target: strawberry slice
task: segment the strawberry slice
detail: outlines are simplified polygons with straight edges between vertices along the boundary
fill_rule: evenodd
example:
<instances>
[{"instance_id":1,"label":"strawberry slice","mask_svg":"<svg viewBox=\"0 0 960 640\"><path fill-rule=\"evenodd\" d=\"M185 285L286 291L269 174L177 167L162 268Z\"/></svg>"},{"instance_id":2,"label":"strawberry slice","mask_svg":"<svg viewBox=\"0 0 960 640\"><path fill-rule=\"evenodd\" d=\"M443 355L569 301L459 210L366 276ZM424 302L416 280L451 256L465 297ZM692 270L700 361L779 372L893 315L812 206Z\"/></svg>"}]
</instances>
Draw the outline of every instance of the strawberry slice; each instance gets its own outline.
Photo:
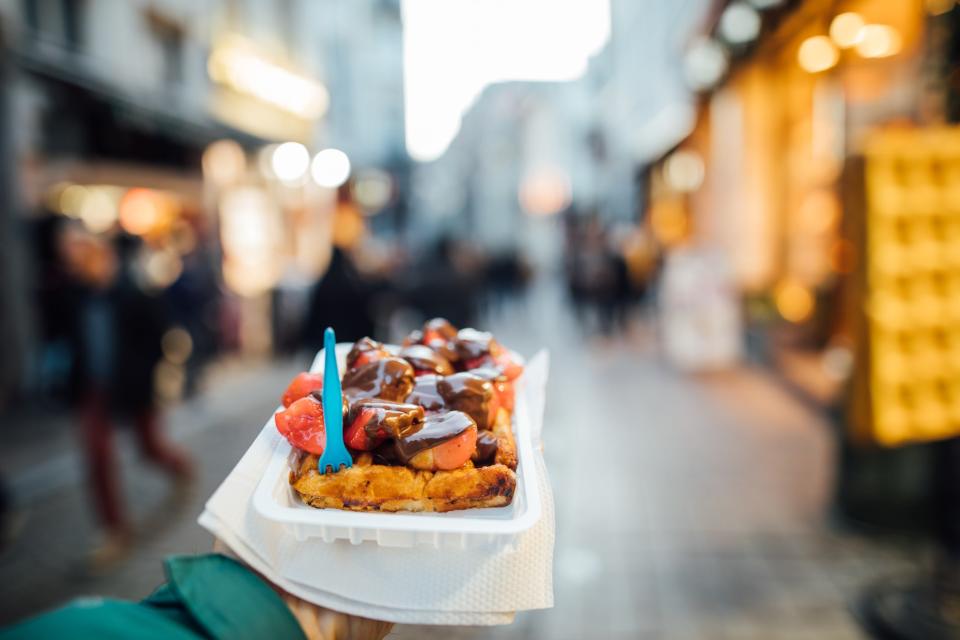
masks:
<instances>
[{"instance_id":1,"label":"strawberry slice","mask_svg":"<svg viewBox=\"0 0 960 640\"><path fill-rule=\"evenodd\" d=\"M389 355L386 351L372 350L363 352L354 360L351 366L351 369L359 368L367 364L381 360Z\"/></svg>"},{"instance_id":2,"label":"strawberry slice","mask_svg":"<svg viewBox=\"0 0 960 640\"><path fill-rule=\"evenodd\" d=\"M292 445L311 453L319 455L323 453L326 438L322 404L310 394L293 402L285 409L275 414L275 423L278 430Z\"/></svg>"},{"instance_id":3,"label":"strawberry slice","mask_svg":"<svg viewBox=\"0 0 960 640\"><path fill-rule=\"evenodd\" d=\"M367 433L365 427L370 421L377 414L377 410L373 408L368 408L360 411L354 420L346 430L344 436L344 442L350 448L356 450L369 451L380 445L383 441L384 437L371 438Z\"/></svg>"},{"instance_id":4,"label":"strawberry slice","mask_svg":"<svg viewBox=\"0 0 960 640\"><path fill-rule=\"evenodd\" d=\"M439 343L446 344L447 339L442 332L434 328L428 328L423 331L421 343L426 345L430 345L433 343Z\"/></svg>"},{"instance_id":5,"label":"strawberry slice","mask_svg":"<svg viewBox=\"0 0 960 640\"><path fill-rule=\"evenodd\" d=\"M282 403L284 407L288 407L297 400L306 396L312 392L321 390L323 385L323 378L322 374L318 374L306 372L301 372L292 380L284 393L282 397Z\"/></svg>"},{"instance_id":6,"label":"strawberry slice","mask_svg":"<svg viewBox=\"0 0 960 640\"><path fill-rule=\"evenodd\" d=\"M489 354L485 354L477 357L467 359L462 362L463 370L468 371L475 369L491 366L495 366L495 362Z\"/></svg>"}]
</instances>

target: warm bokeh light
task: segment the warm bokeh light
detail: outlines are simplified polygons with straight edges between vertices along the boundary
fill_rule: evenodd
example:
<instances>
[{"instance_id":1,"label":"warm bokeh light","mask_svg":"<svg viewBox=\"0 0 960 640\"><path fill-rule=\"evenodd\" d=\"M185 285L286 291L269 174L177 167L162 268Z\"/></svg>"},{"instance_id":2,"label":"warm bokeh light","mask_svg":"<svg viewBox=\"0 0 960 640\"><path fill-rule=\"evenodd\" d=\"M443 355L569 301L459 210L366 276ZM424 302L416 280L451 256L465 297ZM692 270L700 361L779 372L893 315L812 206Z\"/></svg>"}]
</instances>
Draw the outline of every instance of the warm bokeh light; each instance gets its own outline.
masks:
<instances>
[{"instance_id":1,"label":"warm bokeh light","mask_svg":"<svg viewBox=\"0 0 960 640\"><path fill-rule=\"evenodd\" d=\"M798 323L808 319L814 308L815 301L813 295L809 289L792 280L786 280L778 284L774 292L774 301L779 314L786 320L793 323Z\"/></svg>"},{"instance_id":2,"label":"warm bokeh light","mask_svg":"<svg viewBox=\"0 0 960 640\"><path fill-rule=\"evenodd\" d=\"M831 40L827 36L819 35L810 37L803 41L798 51L798 61L801 67L807 72L814 73L825 71L836 65L839 59L839 53Z\"/></svg>"},{"instance_id":3,"label":"warm bokeh light","mask_svg":"<svg viewBox=\"0 0 960 640\"><path fill-rule=\"evenodd\" d=\"M61 189L57 204L59 211L66 216L74 218L80 218L81 208L87 195L87 191L85 187L75 184L70 184Z\"/></svg>"},{"instance_id":4,"label":"warm bokeh light","mask_svg":"<svg viewBox=\"0 0 960 640\"><path fill-rule=\"evenodd\" d=\"M239 92L244 93L308 120L317 118L323 115L329 105L329 95L323 85L267 59L248 41L240 37L232 36L223 40L213 51L208 61L208 73L215 82L226 85Z\"/></svg>"},{"instance_id":5,"label":"warm bokeh light","mask_svg":"<svg viewBox=\"0 0 960 640\"><path fill-rule=\"evenodd\" d=\"M563 210L571 203L571 190L570 179L566 172L557 168L540 168L529 172L522 180L519 191L519 202L526 213L533 215L550 215L558 213Z\"/></svg>"},{"instance_id":6,"label":"warm bokeh light","mask_svg":"<svg viewBox=\"0 0 960 640\"><path fill-rule=\"evenodd\" d=\"M800 205L799 216L803 228L813 233L824 234L834 230L839 221L841 213L840 204L834 190L822 188L811 192L804 197Z\"/></svg>"},{"instance_id":7,"label":"warm bokeh light","mask_svg":"<svg viewBox=\"0 0 960 640\"><path fill-rule=\"evenodd\" d=\"M327 148L317 153L310 166L311 177L319 186L327 188L337 188L348 180L351 170L351 164L347 154L336 148Z\"/></svg>"},{"instance_id":8,"label":"warm bokeh light","mask_svg":"<svg viewBox=\"0 0 960 640\"><path fill-rule=\"evenodd\" d=\"M366 225L362 215L353 203L341 202L335 207L332 223L332 241L334 245L343 249L353 249L358 245L365 235L366 231Z\"/></svg>"},{"instance_id":9,"label":"warm bokeh light","mask_svg":"<svg viewBox=\"0 0 960 640\"><path fill-rule=\"evenodd\" d=\"M684 193L696 191L703 184L705 173L705 167L702 157L694 151L681 149L669 156L664 164L664 180L673 190Z\"/></svg>"},{"instance_id":10,"label":"warm bokeh light","mask_svg":"<svg viewBox=\"0 0 960 640\"><path fill-rule=\"evenodd\" d=\"M302 180L306 174L310 163L309 153L304 145L294 142L286 142L275 147L270 156L270 165L273 176L285 183L296 183Z\"/></svg>"},{"instance_id":11,"label":"warm bokeh light","mask_svg":"<svg viewBox=\"0 0 960 640\"><path fill-rule=\"evenodd\" d=\"M902 46L902 39L898 30L888 25L871 24L863 27L862 36L856 47L856 51L862 56L868 58L878 58L887 57L897 54Z\"/></svg>"},{"instance_id":12,"label":"warm bokeh light","mask_svg":"<svg viewBox=\"0 0 960 640\"><path fill-rule=\"evenodd\" d=\"M117 200L109 187L87 187L84 196L80 204L79 217L87 229L94 233L102 233L112 228L118 217Z\"/></svg>"},{"instance_id":13,"label":"warm bokeh light","mask_svg":"<svg viewBox=\"0 0 960 640\"><path fill-rule=\"evenodd\" d=\"M845 49L854 46L863 39L863 30L865 23L862 17L858 14L854 12L845 12L836 16L831 23L829 31L830 36L838 47Z\"/></svg>"},{"instance_id":14,"label":"warm bokeh light","mask_svg":"<svg viewBox=\"0 0 960 640\"><path fill-rule=\"evenodd\" d=\"M136 188L128 191L121 199L119 205L119 221L122 228L129 233L136 235L145 235L152 231L161 221L167 204L162 197L153 190L142 188Z\"/></svg>"},{"instance_id":15,"label":"warm bokeh light","mask_svg":"<svg viewBox=\"0 0 960 640\"><path fill-rule=\"evenodd\" d=\"M222 268L225 282L234 291L244 296L257 296L267 291L275 285L280 275L280 262L283 256L282 251L283 232L280 213L275 202L261 189L249 186L230 189L220 198L220 233L224 256Z\"/></svg>"},{"instance_id":16,"label":"warm bokeh light","mask_svg":"<svg viewBox=\"0 0 960 640\"><path fill-rule=\"evenodd\" d=\"M217 185L226 185L238 181L246 169L246 157L244 151L238 143L228 138L211 143L205 150L202 159L202 167L205 178Z\"/></svg>"},{"instance_id":17,"label":"warm bokeh light","mask_svg":"<svg viewBox=\"0 0 960 640\"><path fill-rule=\"evenodd\" d=\"M654 236L661 245L668 247L676 246L685 240L689 234L690 227L689 218L681 202L676 198L656 203L652 208L650 214L650 225Z\"/></svg>"},{"instance_id":18,"label":"warm bokeh light","mask_svg":"<svg viewBox=\"0 0 960 640\"><path fill-rule=\"evenodd\" d=\"M171 249L148 250L144 258L142 267L147 286L158 290L167 288L177 280L183 270L183 263L177 252Z\"/></svg>"}]
</instances>

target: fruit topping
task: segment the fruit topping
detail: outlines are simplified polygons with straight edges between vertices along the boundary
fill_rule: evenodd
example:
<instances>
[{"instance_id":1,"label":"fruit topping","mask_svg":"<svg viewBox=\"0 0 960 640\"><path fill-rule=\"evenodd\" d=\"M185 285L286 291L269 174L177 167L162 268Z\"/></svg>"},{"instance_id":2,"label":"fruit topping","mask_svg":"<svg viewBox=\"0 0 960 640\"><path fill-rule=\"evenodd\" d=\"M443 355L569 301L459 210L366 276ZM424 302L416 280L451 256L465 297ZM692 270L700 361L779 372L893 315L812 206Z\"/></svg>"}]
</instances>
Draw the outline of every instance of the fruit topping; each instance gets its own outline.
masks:
<instances>
[{"instance_id":1,"label":"fruit topping","mask_svg":"<svg viewBox=\"0 0 960 640\"><path fill-rule=\"evenodd\" d=\"M282 397L282 403L284 407L288 407L295 401L306 396L312 392L322 390L323 382L323 375L306 372L301 372L293 379L285 391Z\"/></svg>"},{"instance_id":2,"label":"fruit topping","mask_svg":"<svg viewBox=\"0 0 960 640\"><path fill-rule=\"evenodd\" d=\"M454 373L453 367L447 359L429 347L422 345L412 345L403 348L400 352L400 357L406 360L413 366L416 375L433 374L448 375Z\"/></svg>"},{"instance_id":3,"label":"fruit topping","mask_svg":"<svg viewBox=\"0 0 960 640\"><path fill-rule=\"evenodd\" d=\"M390 354L380 342L374 341L369 336L355 342L346 358L346 366L348 370L360 367L367 364L380 360L389 356Z\"/></svg>"},{"instance_id":4,"label":"fruit topping","mask_svg":"<svg viewBox=\"0 0 960 640\"><path fill-rule=\"evenodd\" d=\"M314 454L321 455L324 449L326 438L322 404L312 395L308 395L295 401L287 408L275 414L275 424L279 432L294 446Z\"/></svg>"}]
</instances>

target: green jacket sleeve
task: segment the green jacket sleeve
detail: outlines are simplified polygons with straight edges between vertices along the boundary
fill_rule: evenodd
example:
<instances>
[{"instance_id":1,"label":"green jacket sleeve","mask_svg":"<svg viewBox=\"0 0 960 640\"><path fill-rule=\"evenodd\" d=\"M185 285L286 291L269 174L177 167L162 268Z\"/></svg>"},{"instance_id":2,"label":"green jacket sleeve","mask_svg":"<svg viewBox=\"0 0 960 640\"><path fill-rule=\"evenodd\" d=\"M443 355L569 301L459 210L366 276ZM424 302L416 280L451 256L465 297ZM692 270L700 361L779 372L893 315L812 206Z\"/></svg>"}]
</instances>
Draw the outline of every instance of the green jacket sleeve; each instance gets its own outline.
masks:
<instances>
[{"instance_id":1,"label":"green jacket sleeve","mask_svg":"<svg viewBox=\"0 0 960 640\"><path fill-rule=\"evenodd\" d=\"M205 638L244 640L258 638L304 640L300 626L277 594L263 581L239 563L222 555L211 554L202 556L177 556L166 559L165 568L168 581L140 603L97 598L79 600L61 609L42 615L0 632L0 640L27 638L93 638L109 640L117 638L171 639L175 640Z\"/></svg>"}]
</instances>

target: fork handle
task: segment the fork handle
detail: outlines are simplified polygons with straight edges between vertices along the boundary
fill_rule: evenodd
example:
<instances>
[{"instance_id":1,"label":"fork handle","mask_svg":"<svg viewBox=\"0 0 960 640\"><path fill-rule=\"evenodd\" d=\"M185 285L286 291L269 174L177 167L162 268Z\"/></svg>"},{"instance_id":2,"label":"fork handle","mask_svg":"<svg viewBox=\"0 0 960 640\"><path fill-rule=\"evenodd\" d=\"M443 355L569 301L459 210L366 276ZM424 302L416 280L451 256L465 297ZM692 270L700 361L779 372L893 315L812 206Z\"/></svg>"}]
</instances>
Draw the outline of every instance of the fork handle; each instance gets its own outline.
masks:
<instances>
[{"instance_id":1,"label":"fork handle","mask_svg":"<svg viewBox=\"0 0 960 640\"><path fill-rule=\"evenodd\" d=\"M323 413L326 435L326 443L329 448L332 443L335 451L343 448L343 434L342 395L336 355L336 337L333 329L329 327L325 330L324 339L325 363L322 396Z\"/></svg>"}]
</instances>

